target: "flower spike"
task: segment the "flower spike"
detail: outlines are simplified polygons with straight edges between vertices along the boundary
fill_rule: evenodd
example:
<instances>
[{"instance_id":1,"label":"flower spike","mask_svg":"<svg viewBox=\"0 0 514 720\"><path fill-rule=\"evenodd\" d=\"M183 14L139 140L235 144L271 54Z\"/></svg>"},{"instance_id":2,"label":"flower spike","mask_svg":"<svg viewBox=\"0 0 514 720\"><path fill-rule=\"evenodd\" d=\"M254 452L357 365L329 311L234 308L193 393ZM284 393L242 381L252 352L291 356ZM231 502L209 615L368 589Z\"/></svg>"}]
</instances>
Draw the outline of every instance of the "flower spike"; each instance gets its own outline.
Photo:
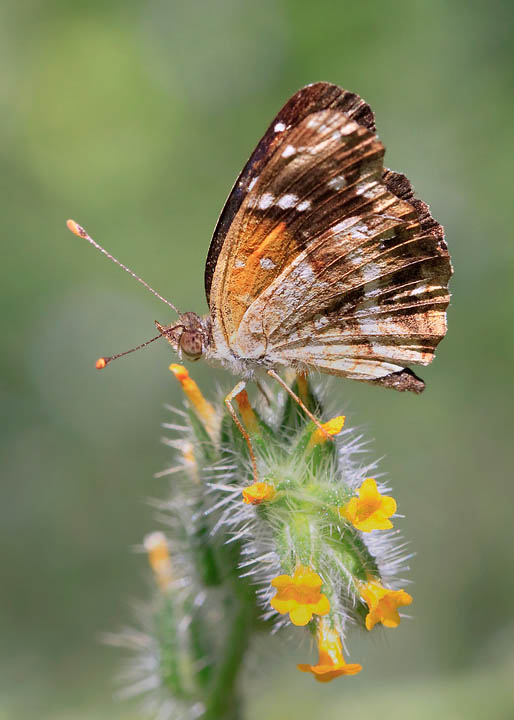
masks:
<instances>
[{"instance_id":1,"label":"flower spike","mask_svg":"<svg viewBox=\"0 0 514 720\"><path fill-rule=\"evenodd\" d=\"M342 644L338 633L330 627L329 623L325 619L320 619L318 623L318 628L317 637L319 656L317 665L305 664L297 664L298 669L303 672L311 672L316 680L323 683L329 682L337 677L344 675L354 675L361 671L362 667L360 664L347 664L344 659L342 651Z\"/></svg>"},{"instance_id":2,"label":"flower spike","mask_svg":"<svg viewBox=\"0 0 514 720\"><path fill-rule=\"evenodd\" d=\"M297 668L321 683L361 672L361 664L346 661L344 628L354 625L369 630L381 622L386 627L397 627L403 607L413 601L400 582L407 560L399 532L382 532L389 527L397 505L374 480L375 463L362 464L362 439L343 430L344 416L329 419L307 376L289 377L288 383L322 425L321 429L275 388L270 391L269 405L260 413L250 404L243 380L211 406L183 365L173 364L170 368L184 390L186 410L168 408L180 418L180 424L166 423L165 427L180 434L164 441L176 452L174 462L158 476L173 476L167 500L157 502L159 518L167 523L166 536L154 532L144 540L154 578L154 600L144 608L143 624L150 634L137 641L138 688L156 688L150 699L160 716L192 720L202 713L207 717L224 717L233 700L232 692L250 632L261 628L290 626L297 636L309 634L317 642L317 655ZM134 648L134 634L127 635L127 646ZM245 441L231 427L234 420ZM217 681L226 677L228 690ZM341 431L337 443L330 442Z\"/></svg>"}]
</instances>

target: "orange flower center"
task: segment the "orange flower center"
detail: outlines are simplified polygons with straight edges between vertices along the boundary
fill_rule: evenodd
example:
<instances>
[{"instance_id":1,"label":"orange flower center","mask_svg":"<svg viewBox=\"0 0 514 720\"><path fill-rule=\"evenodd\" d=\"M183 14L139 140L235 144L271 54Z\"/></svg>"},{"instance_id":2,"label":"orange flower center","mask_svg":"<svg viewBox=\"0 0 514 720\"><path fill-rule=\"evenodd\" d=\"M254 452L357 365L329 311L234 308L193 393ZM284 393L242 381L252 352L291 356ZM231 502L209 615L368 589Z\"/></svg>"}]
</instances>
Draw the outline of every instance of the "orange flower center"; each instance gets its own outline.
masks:
<instances>
[{"instance_id":1,"label":"orange flower center","mask_svg":"<svg viewBox=\"0 0 514 720\"><path fill-rule=\"evenodd\" d=\"M366 520L374 513L381 509L381 503L382 499L379 495L375 498L368 498L364 500L360 499L356 511L356 517L358 521Z\"/></svg>"}]
</instances>

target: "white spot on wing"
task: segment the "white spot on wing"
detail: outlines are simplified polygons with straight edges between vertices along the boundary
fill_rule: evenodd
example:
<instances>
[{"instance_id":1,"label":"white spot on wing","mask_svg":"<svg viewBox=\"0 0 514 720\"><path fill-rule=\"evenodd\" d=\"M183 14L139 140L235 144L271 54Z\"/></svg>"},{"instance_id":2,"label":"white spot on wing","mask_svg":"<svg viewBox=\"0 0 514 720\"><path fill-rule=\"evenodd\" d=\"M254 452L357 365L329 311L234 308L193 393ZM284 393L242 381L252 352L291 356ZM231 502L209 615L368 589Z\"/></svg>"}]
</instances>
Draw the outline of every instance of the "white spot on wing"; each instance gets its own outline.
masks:
<instances>
[{"instance_id":1,"label":"white spot on wing","mask_svg":"<svg viewBox=\"0 0 514 720\"><path fill-rule=\"evenodd\" d=\"M242 259L238 258L234 261L234 267L237 268L241 268L245 267L246 262Z\"/></svg>"},{"instance_id":2,"label":"white spot on wing","mask_svg":"<svg viewBox=\"0 0 514 720\"><path fill-rule=\"evenodd\" d=\"M264 193L260 199L258 204L258 208L262 210L264 210L268 208L272 205L274 200L274 196L270 193Z\"/></svg>"},{"instance_id":3,"label":"white spot on wing","mask_svg":"<svg viewBox=\"0 0 514 720\"><path fill-rule=\"evenodd\" d=\"M370 300L382 294L382 289L379 285L378 279L373 281L369 282L366 286L365 290L366 300Z\"/></svg>"},{"instance_id":4,"label":"white spot on wing","mask_svg":"<svg viewBox=\"0 0 514 720\"><path fill-rule=\"evenodd\" d=\"M274 269L276 265L275 264L271 258L261 258L260 261L260 265L263 269L270 270Z\"/></svg>"},{"instance_id":5,"label":"white spot on wing","mask_svg":"<svg viewBox=\"0 0 514 720\"><path fill-rule=\"evenodd\" d=\"M315 316L314 321L315 328L318 330L327 325L329 321L327 317L319 314Z\"/></svg>"},{"instance_id":6,"label":"white spot on wing","mask_svg":"<svg viewBox=\"0 0 514 720\"><path fill-rule=\"evenodd\" d=\"M353 249L348 259L352 265L361 266L366 260L366 252L362 248L358 247ZM356 239L361 239L361 235L359 234ZM352 232L352 238L354 237Z\"/></svg>"},{"instance_id":7,"label":"white spot on wing","mask_svg":"<svg viewBox=\"0 0 514 720\"><path fill-rule=\"evenodd\" d=\"M256 183L258 179L258 176L257 176L253 178L252 179L249 184L248 189L250 191L252 190Z\"/></svg>"},{"instance_id":8,"label":"white spot on wing","mask_svg":"<svg viewBox=\"0 0 514 720\"><path fill-rule=\"evenodd\" d=\"M286 158L291 156L295 154L296 153L296 149L293 145L289 144L290 145L287 145L282 154L282 157Z\"/></svg>"},{"instance_id":9,"label":"white spot on wing","mask_svg":"<svg viewBox=\"0 0 514 720\"><path fill-rule=\"evenodd\" d=\"M328 187L332 189L337 191L343 188L346 184L346 180L344 176L342 175L338 175L333 178L327 183Z\"/></svg>"},{"instance_id":10,"label":"white spot on wing","mask_svg":"<svg viewBox=\"0 0 514 720\"><path fill-rule=\"evenodd\" d=\"M367 236L367 229L365 226L359 225L358 226L350 231L350 236L354 239L358 240L361 239L365 239Z\"/></svg>"},{"instance_id":11,"label":"white spot on wing","mask_svg":"<svg viewBox=\"0 0 514 720\"><path fill-rule=\"evenodd\" d=\"M302 263L298 268L298 275L299 279L306 283L312 283L315 279L315 275L314 271L308 263Z\"/></svg>"},{"instance_id":12,"label":"white spot on wing","mask_svg":"<svg viewBox=\"0 0 514 720\"><path fill-rule=\"evenodd\" d=\"M358 126L355 122L350 122L343 126L340 130L341 134L343 135L347 135L351 134L357 130Z\"/></svg>"},{"instance_id":13,"label":"white spot on wing","mask_svg":"<svg viewBox=\"0 0 514 720\"><path fill-rule=\"evenodd\" d=\"M428 292L429 288L428 287L425 283L423 283L411 291L410 295L414 296L422 294L426 292Z\"/></svg>"},{"instance_id":14,"label":"white spot on wing","mask_svg":"<svg viewBox=\"0 0 514 720\"><path fill-rule=\"evenodd\" d=\"M360 332L363 335L379 335L380 333L377 322L374 318L370 317L366 317L368 318L357 319L356 322Z\"/></svg>"},{"instance_id":15,"label":"white spot on wing","mask_svg":"<svg viewBox=\"0 0 514 720\"><path fill-rule=\"evenodd\" d=\"M347 219L337 224L333 228L333 233L336 234L341 232L345 230L358 222L359 218L355 216Z\"/></svg>"},{"instance_id":16,"label":"white spot on wing","mask_svg":"<svg viewBox=\"0 0 514 720\"><path fill-rule=\"evenodd\" d=\"M363 193L364 197L368 199L372 199L375 198L381 194L383 190L380 186L381 185L373 184L368 190Z\"/></svg>"},{"instance_id":17,"label":"white spot on wing","mask_svg":"<svg viewBox=\"0 0 514 720\"><path fill-rule=\"evenodd\" d=\"M357 318L357 323L361 332L365 335L385 335L389 334L394 335L408 335L409 331L408 328L403 327L395 318L384 318L376 319L372 317L368 317L366 318Z\"/></svg>"},{"instance_id":18,"label":"white spot on wing","mask_svg":"<svg viewBox=\"0 0 514 720\"><path fill-rule=\"evenodd\" d=\"M311 203L309 200L305 200L303 201L297 205L296 209L300 212L302 212L310 208L311 207Z\"/></svg>"},{"instance_id":19,"label":"white spot on wing","mask_svg":"<svg viewBox=\"0 0 514 720\"><path fill-rule=\"evenodd\" d=\"M274 129L275 132L282 132L284 129L285 131L286 126L284 123L280 122L279 122L275 124Z\"/></svg>"},{"instance_id":20,"label":"white spot on wing","mask_svg":"<svg viewBox=\"0 0 514 720\"><path fill-rule=\"evenodd\" d=\"M280 208L285 209L293 207L298 201L298 197L294 194L285 194L278 199L277 204Z\"/></svg>"},{"instance_id":21,"label":"white spot on wing","mask_svg":"<svg viewBox=\"0 0 514 720\"><path fill-rule=\"evenodd\" d=\"M365 282L369 282L377 279L380 275L382 271L381 266L375 263L368 263L360 268L360 270L362 277Z\"/></svg>"}]
</instances>

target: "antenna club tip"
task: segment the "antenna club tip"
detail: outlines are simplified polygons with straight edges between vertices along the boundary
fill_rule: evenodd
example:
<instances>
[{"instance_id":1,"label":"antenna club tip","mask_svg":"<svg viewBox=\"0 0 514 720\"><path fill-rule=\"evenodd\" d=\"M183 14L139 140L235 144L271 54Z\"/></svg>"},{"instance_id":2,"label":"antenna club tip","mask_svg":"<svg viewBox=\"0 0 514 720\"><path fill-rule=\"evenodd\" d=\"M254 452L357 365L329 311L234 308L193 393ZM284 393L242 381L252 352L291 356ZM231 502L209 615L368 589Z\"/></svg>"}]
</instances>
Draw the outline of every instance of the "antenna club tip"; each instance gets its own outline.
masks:
<instances>
[{"instance_id":1,"label":"antenna club tip","mask_svg":"<svg viewBox=\"0 0 514 720\"><path fill-rule=\"evenodd\" d=\"M98 358L95 364L96 369L99 370L104 369L107 365L108 360L104 357L99 357L101 358Z\"/></svg>"},{"instance_id":2,"label":"antenna club tip","mask_svg":"<svg viewBox=\"0 0 514 720\"><path fill-rule=\"evenodd\" d=\"M84 228L77 223L73 219L68 219L66 222L68 229L74 234L80 237L84 238L88 237L88 235Z\"/></svg>"}]
</instances>

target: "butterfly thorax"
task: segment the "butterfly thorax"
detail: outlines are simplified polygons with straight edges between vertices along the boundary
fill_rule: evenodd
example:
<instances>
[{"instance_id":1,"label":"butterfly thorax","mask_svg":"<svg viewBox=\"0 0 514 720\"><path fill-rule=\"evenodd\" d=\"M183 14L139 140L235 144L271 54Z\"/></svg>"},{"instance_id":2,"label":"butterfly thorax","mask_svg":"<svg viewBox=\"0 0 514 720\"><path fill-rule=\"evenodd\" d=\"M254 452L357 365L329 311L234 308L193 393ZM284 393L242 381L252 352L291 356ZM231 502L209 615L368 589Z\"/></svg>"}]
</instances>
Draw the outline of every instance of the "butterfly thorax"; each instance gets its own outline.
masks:
<instances>
[{"instance_id":1,"label":"butterfly thorax","mask_svg":"<svg viewBox=\"0 0 514 720\"><path fill-rule=\"evenodd\" d=\"M219 347L215 341L212 331L212 319L209 314L201 316L193 312L187 312L179 316L179 322L173 325L163 325L156 321L156 326L159 331L168 341L178 355L192 361L202 358L211 364L228 370L234 374L249 378L253 376L262 363L253 359L236 356L223 342Z\"/></svg>"}]
</instances>

